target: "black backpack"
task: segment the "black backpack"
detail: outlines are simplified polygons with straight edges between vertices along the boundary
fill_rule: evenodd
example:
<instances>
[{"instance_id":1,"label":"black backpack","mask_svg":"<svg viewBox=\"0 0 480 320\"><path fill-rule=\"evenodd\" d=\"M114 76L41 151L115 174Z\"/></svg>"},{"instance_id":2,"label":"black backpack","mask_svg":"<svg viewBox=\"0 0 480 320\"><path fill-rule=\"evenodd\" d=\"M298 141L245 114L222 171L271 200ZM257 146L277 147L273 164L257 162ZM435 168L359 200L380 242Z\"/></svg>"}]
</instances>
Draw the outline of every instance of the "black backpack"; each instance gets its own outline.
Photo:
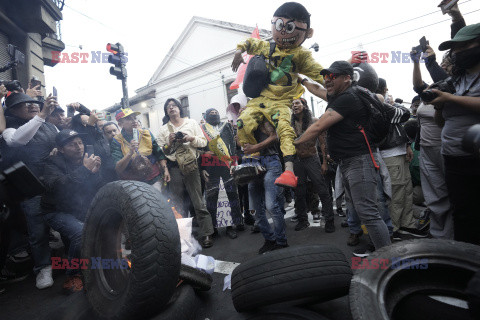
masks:
<instances>
[{"instance_id":1,"label":"black backpack","mask_svg":"<svg viewBox=\"0 0 480 320\"><path fill-rule=\"evenodd\" d=\"M267 62L265 56L261 55L256 55L251 58L246 69L243 82L243 91L247 97L252 98L259 97L261 92L269 82L269 78L270 74L267 66ZM276 43L273 40L270 44L270 50L268 59L270 59L275 50Z\"/></svg>"},{"instance_id":2,"label":"black backpack","mask_svg":"<svg viewBox=\"0 0 480 320\"><path fill-rule=\"evenodd\" d=\"M358 124L359 127L364 128L370 143L377 146L383 143L387 137L389 131L392 118L395 113L394 107L380 101L374 93L363 87L357 86L352 86L353 91L367 109L368 116L367 119L367 123L362 124Z\"/></svg>"}]
</instances>

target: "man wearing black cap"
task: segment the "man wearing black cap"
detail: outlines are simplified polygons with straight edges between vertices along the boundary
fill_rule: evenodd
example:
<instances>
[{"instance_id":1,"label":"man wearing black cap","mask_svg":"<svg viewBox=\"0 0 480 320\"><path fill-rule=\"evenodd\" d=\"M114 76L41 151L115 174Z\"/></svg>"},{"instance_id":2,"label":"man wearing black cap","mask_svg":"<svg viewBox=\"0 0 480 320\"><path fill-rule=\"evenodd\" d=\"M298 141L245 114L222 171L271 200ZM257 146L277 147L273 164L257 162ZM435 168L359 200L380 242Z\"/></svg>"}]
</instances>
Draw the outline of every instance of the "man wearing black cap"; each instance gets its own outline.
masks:
<instances>
[{"instance_id":1,"label":"man wearing black cap","mask_svg":"<svg viewBox=\"0 0 480 320\"><path fill-rule=\"evenodd\" d=\"M201 169L202 178L206 181L205 190L206 206L212 217L212 221L214 228L214 234L218 233L217 229L218 223L217 219L218 197L220 189L220 178L222 179L229 202L232 221L238 231L244 231L244 226L240 208L240 204L237 187L229 170L229 166L233 162L236 150L236 147L233 128L229 122L220 122L220 116L217 109L211 108L206 111L205 116L206 123L200 125L205 137L209 141L208 152L202 154ZM231 225L226 227L226 234L232 239L237 238L237 234ZM220 144L221 148L217 148Z\"/></svg>"},{"instance_id":2,"label":"man wearing black cap","mask_svg":"<svg viewBox=\"0 0 480 320\"><path fill-rule=\"evenodd\" d=\"M52 123L56 127L58 131L65 129L67 129L69 122L67 118L65 116L65 111L60 106L56 106L56 107L53 111L46 119L47 122Z\"/></svg>"},{"instance_id":3,"label":"man wearing black cap","mask_svg":"<svg viewBox=\"0 0 480 320\"><path fill-rule=\"evenodd\" d=\"M453 64L453 81L456 93L452 94L435 89L431 89L438 97L429 103L435 106L437 117L440 112L445 120L445 124L442 130L442 153L445 165L445 179L453 207L454 235L455 240L477 244L480 244L480 234L477 229L480 224L480 214L478 214L478 190L480 190L480 158L474 155L473 150L463 150L462 145L462 140L469 128L474 125L480 123L480 23L461 28L453 39L440 44L439 50L445 50L449 49Z\"/></svg>"},{"instance_id":4,"label":"man wearing black cap","mask_svg":"<svg viewBox=\"0 0 480 320\"><path fill-rule=\"evenodd\" d=\"M84 153L84 146L80 134L70 129L64 129L58 133L55 139L58 150L57 155L50 157L45 166L45 175L44 182L46 189L46 193L42 199L42 210L45 215L45 219L52 228L60 233L63 239L68 239L69 244L68 253L68 258L79 258L80 254L82 231L87 210L98 189L105 183L100 170L102 164L101 157ZM67 269L68 276L63 286L66 293L76 292L83 288L78 269Z\"/></svg>"},{"instance_id":5,"label":"man wearing black cap","mask_svg":"<svg viewBox=\"0 0 480 320\"><path fill-rule=\"evenodd\" d=\"M44 164L50 153L55 147L55 136L57 132L55 126L44 121L58 105L55 98L51 96L47 97L43 106L40 102L22 93L10 93L5 100L6 108L5 112L7 129L3 132L3 138L6 143L2 145L3 166L9 166L19 161L23 161L32 172L39 178L44 177ZM28 232L28 238L34 262L34 272L37 273L36 282L37 288L42 289L47 288L53 285L49 243L49 228L45 223L40 211L40 195L31 199L22 202L21 205L26 217Z\"/></svg>"},{"instance_id":6,"label":"man wearing black cap","mask_svg":"<svg viewBox=\"0 0 480 320\"><path fill-rule=\"evenodd\" d=\"M330 155L339 165L344 181L345 192L352 202L362 223L366 225L368 232L376 249L390 244L389 232L379 213L376 194L377 190L377 177L379 173L375 168L372 157L378 159L378 153L371 153L363 135L358 129L357 124L367 124L368 111L351 89L353 73L353 68L347 61L336 61L327 69L322 70L320 74L324 76L326 89L306 84L307 88L316 88L313 93L327 100L328 104L325 114L305 131L293 144L297 145L316 138L324 131L328 129L327 143Z\"/></svg>"}]
</instances>

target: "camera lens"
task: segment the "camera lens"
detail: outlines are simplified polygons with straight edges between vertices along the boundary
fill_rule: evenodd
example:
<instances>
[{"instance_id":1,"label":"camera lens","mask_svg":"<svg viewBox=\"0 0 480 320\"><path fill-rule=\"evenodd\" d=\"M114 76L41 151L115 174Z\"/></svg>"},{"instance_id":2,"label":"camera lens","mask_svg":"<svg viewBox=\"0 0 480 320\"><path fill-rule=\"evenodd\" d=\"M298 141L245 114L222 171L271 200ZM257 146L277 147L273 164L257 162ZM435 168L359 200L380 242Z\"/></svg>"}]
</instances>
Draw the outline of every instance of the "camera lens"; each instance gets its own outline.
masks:
<instances>
[{"instance_id":1,"label":"camera lens","mask_svg":"<svg viewBox=\"0 0 480 320\"><path fill-rule=\"evenodd\" d=\"M429 102L435 99L438 95L434 92L430 90L424 90L420 95L421 99L426 102Z\"/></svg>"}]
</instances>

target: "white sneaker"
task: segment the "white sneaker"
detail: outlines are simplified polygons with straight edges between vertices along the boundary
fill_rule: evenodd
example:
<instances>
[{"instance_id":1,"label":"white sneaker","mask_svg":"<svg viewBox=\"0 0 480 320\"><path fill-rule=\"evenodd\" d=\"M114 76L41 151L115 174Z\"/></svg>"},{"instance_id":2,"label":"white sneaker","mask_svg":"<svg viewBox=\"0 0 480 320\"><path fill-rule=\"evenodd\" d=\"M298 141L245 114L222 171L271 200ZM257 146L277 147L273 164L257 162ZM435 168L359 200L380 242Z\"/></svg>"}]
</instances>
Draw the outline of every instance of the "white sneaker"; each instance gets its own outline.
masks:
<instances>
[{"instance_id":1,"label":"white sneaker","mask_svg":"<svg viewBox=\"0 0 480 320\"><path fill-rule=\"evenodd\" d=\"M52 272L52 268L51 266L47 266L43 268L42 268L36 277L36 287L39 289L44 289L52 286L54 282L53 283Z\"/></svg>"}]
</instances>

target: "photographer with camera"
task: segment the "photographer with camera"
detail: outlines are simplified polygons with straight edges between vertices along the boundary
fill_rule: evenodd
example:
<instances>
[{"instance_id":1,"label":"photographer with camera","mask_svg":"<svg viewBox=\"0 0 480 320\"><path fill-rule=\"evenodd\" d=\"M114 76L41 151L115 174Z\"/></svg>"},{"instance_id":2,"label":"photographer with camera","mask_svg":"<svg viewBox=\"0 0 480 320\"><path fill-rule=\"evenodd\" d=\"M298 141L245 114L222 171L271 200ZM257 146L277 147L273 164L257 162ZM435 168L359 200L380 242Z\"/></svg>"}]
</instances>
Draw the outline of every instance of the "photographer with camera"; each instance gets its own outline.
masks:
<instances>
[{"instance_id":1,"label":"photographer with camera","mask_svg":"<svg viewBox=\"0 0 480 320\"><path fill-rule=\"evenodd\" d=\"M443 124L435 113L434 106L428 102L436 97L431 90L423 91L427 88L427 84L423 82L419 62L418 60L414 60L413 77L413 81L414 91L419 94L417 102L420 102L417 111L417 115L419 126L415 143L415 149L420 151L419 159L421 186L426 205L430 213L430 233L434 238L451 239L454 237L452 208L448 195L448 190L445 181L445 173L444 162L441 153L441 133ZM443 70L435 61L435 53L431 47L427 46L427 58L425 58L426 66L433 80L438 81L443 84L448 77L447 73L451 73L451 63L449 57L442 62ZM431 65L436 65L438 72L432 71Z\"/></svg>"},{"instance_id":2,"label":"photographer with camera","mask_svg":"<svg viewBox=\"0 0 480 320\"><path fill-rule=\"evenodd\" d=\"M450 49L451 57L453 64L453 74L452 81L455 93L446 92L433 88L429 90L437 97L430 102L435 106L436 113L441 113L445 121L442 133L442 153L445 164L445 178L451 202L453 206L454 239L480 245L480 234L477 229L480 224L480 216L478 212L478 190L480 190L480 158L462 149L462 140L468 129L475 124L480 123L480 23L463 27L452 40L441 43L439 47L441 51Z\"/></svg>"},{"instance_id":3,"label":"photographer with camera","mask_svg":"<svg viewBox=\"0 0 480 320\"><path fill-rule=\"evenodd\" d=\"M163 150L167 158L167 163L170 176L169 192L175 206L183 217L188 217L184 196L186 190L192 202L196 215L197 222L200 227L201 244L204 248L213 246L213 240L212 236L214 232L212 220L210 214L207 210L205 201L202 195L200 174L197 161L198 155L197 149L207 146L207 140L201 130L199 125L195 120L184 117L183 110L179 101L173 98L169 98L165 103L164 108L165 115L164 120L164 124L160 129L158 137L158 143L163 146Z\"/></svg>"},{"instance_id":4,"label":"photographer with camera","mask_svg":"<svg viewBox=\"0 0 480 320\"><path fill-rule=\"evenodd\" d=\"M57 133L55 126L45 120L58 105L56 98L51 95L46 99L44 104L23 93L11 93L6 99L6 115L7 127L2 135L5 142L2 146L3 166L7 167L19 161L23 161L27 166L38 178L42 179L44 175L44 169L45 163L50 153L55 147L55 137ZM47 288L53 285L49 243L49 230L40 211L40 195L20 203L26 218L29 243L31 247L34 264L34 272L37 273L36 284L37 288L42 289Z\"/></svg>"}]
</instances>

